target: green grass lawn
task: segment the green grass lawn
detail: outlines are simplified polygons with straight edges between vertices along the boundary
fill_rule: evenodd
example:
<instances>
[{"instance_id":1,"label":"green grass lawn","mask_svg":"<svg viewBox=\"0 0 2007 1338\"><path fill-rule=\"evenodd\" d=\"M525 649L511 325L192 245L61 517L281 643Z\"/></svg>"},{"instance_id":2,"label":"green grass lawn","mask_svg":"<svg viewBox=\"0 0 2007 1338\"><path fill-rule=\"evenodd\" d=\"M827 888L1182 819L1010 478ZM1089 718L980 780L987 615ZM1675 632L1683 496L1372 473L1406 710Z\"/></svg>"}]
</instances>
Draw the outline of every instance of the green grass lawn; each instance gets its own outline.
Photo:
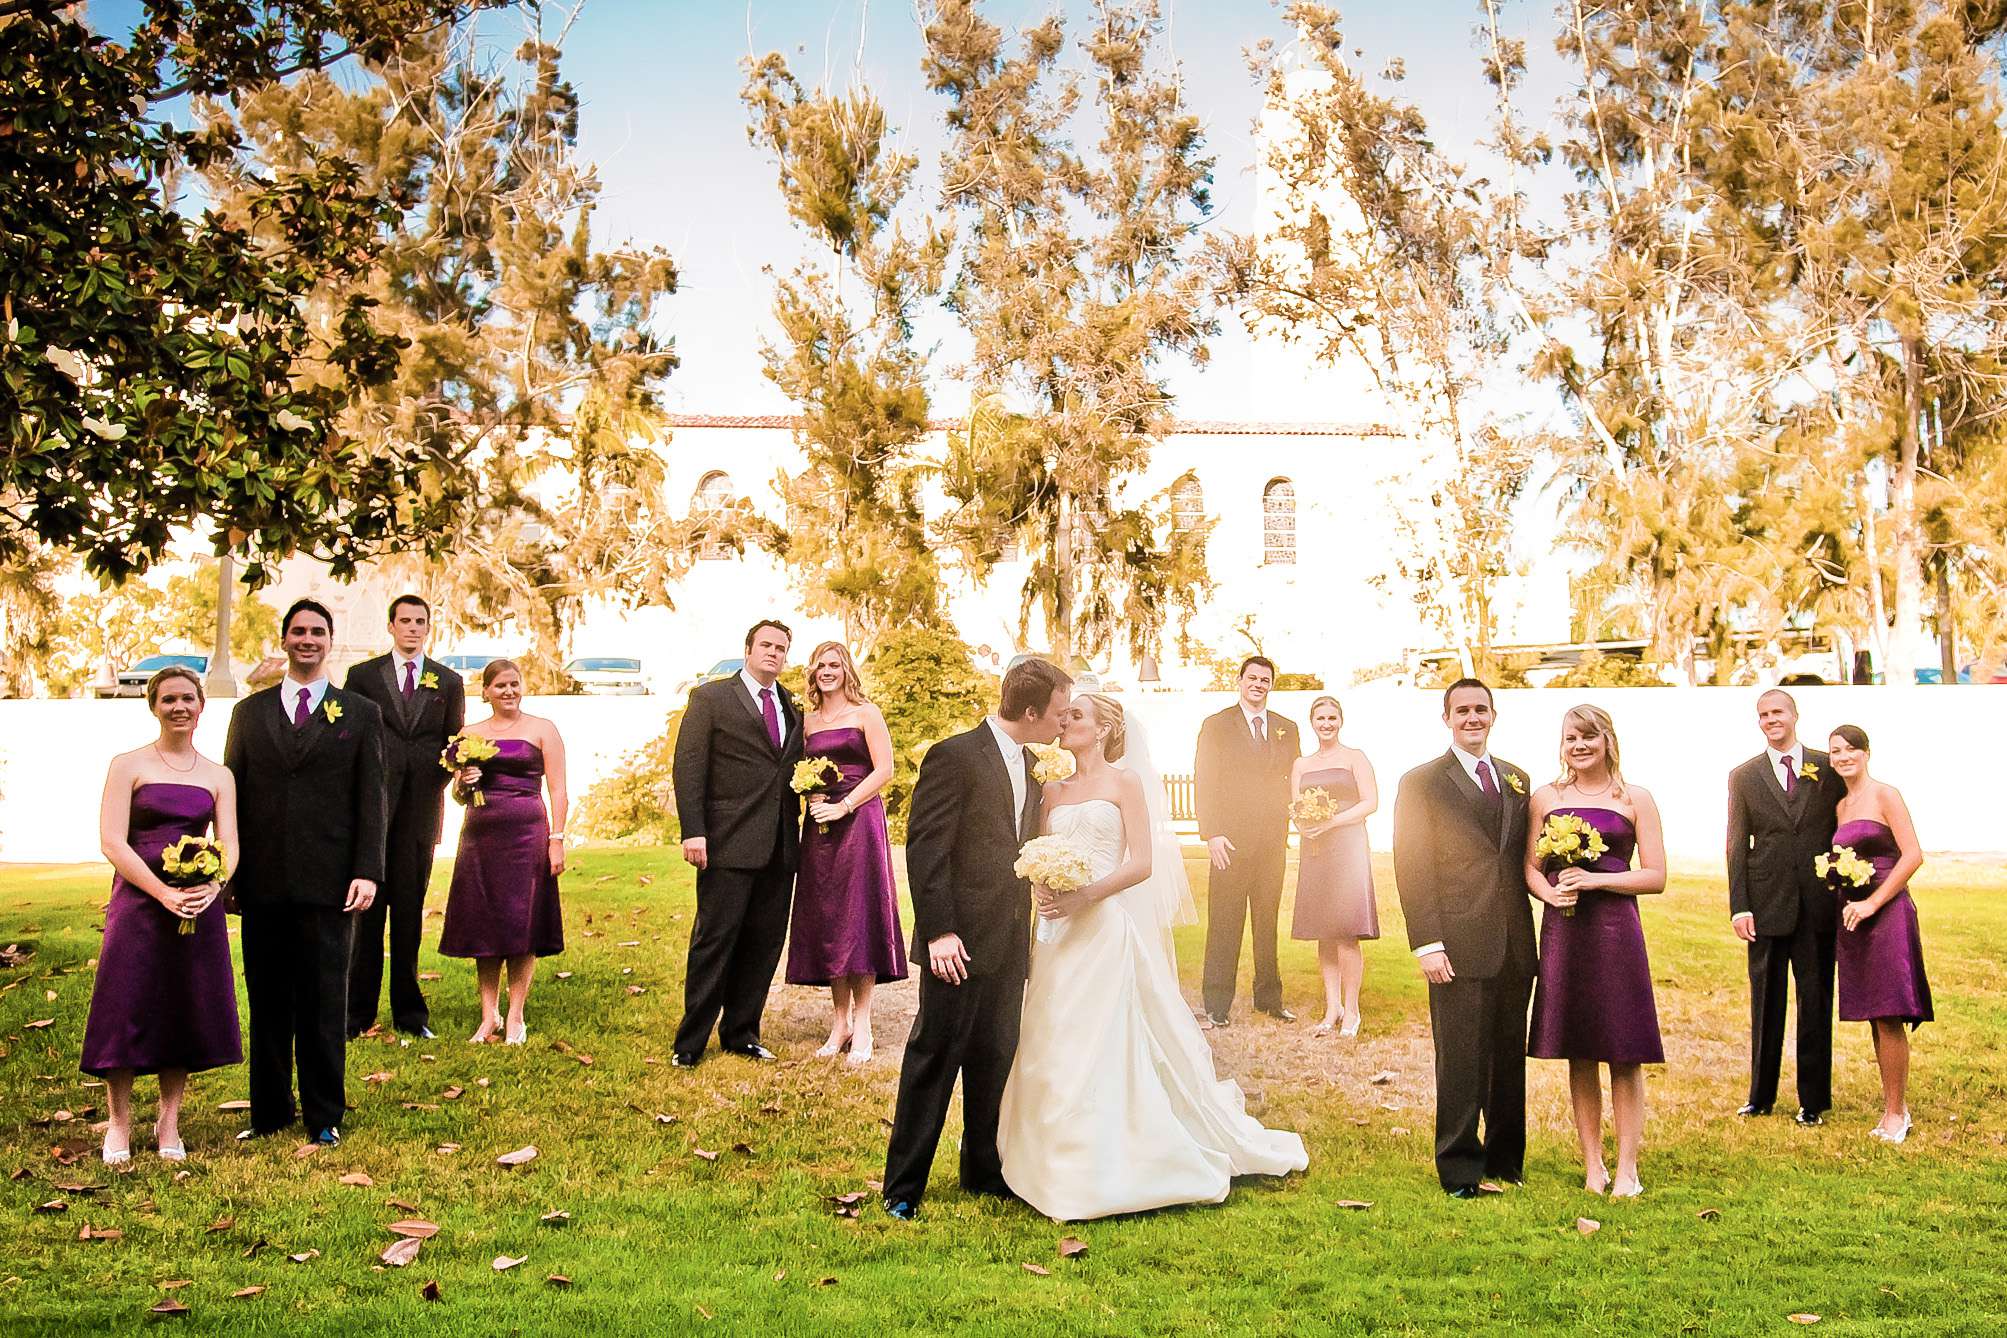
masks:
<instances>
[{"instance_id":1,"label":"green grass lawn","mask_svg":"<svg viewBox=\"0 0 2007 1338\"><path fill-rule=\"evenodd\" d=\"M0 875L0 939L35 949L26 965L0 970L0 1163L7 1174L0 1242L0 1329L12 1334L170 1326L235 1334L740 1332L1257 1333L1539 1331L1737 1335L1797 1332L1788 1314L1819 1314L1819 1334L1997 1334L2007 1327L2007 989L2001 975L2007 879L1980 864L1927 866L1919 899L1940 1020L1916 1035L1912 1141L1892 1149L1865 1138L1879 1102L1864 1026L1840 1029L1837 1109L1823 1129L1733 1118L1747 1078L1745 973L1713 879L1685 877L1645 912L1670 1063L1652 1074L1643 1199L1618 1205L1582 1193L1560 1063L1534 1063L1527 1186L1469 1203L1444 1198L1430 1168L1430 1086L1424 992L1404 950L1386 866L1380 868L1385 938L1369 946L1364 1035L1355 1043L1307 1036L1321 1001L1310 944L1285 944L1286 991L1301 1024L1245 1023L1213 1035L1222 1070L1242 1080L1265 1122L1305 1133L1311 1171L1283 1182L1242 1181L1226 1204L1062 1228L1021 1206L967 1198L954 1185L954 1115L922 1221L899 1224L875 1205L912 987L884 991L879 1062L860 1072L810 1057L824 1030L819 991L777 989L766 1028L780 1065L713 1057L692 1074L667 1066L693 891L672 852L586 849L564 881L569 950L545 963L530 1005L530 1045L469 1048L475 1012L471 964L426 956L437 1041L350 1047L350 1115L341 1147L298 1155L300 1136L234 1144L242 1117L217 1107L245 1095L242 1068L196 1076L182 1125L192 1157L180 1171L150 1155L151 1080L140 1080L132 1168L112 1173L95 1158L104 1091L76 1072L106 879L98 870L7 867ZM381 1267L389 1222L417 1217L440 1226L408 1268ZM1195 986L1200 933L1179 932L1188 988ZM861 1190L861 1216L839 1217L828 1199ZM528 1144L540 1155L513 1171L494 1158ZM153 1320L148 1308L173 1297L190 1312ZM1083 1257L1057 1257L1065 1235L1088 1242ZM122 1237L79 1240L85 1225Z\"/></svg>"}]
</instances>

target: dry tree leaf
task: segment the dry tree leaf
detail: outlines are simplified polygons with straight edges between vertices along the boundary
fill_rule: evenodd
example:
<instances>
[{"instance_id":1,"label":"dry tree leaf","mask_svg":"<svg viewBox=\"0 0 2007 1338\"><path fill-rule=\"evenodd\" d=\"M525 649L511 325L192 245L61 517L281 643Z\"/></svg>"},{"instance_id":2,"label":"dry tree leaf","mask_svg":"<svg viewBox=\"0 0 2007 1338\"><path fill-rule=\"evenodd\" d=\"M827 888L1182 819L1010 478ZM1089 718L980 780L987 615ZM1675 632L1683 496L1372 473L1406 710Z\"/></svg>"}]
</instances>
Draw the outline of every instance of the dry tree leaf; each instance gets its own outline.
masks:
<instances>
[{"instance_id":1,"label":"dry tree leaf","mask_svg":"<svg viewBox=\"0 0 2007 1338\"><path fill-rule=\"evenodd\" d=\"M631 996L637 996L645 993L645 987L631 984L626 987L626 992Z\"/></svg>"},{"instance_id":2,"label":"dry tree leaf","mask_svg":"<svg viewBox=\"0 0 2007 1338\"><path fill-rule=\"evenodd\" d=\"M486 1089L491 1086L491 1080L486 1077L476 1078L476 1086Z\"/></svg>"},{"instance_id":3,"label":"dry tree leaf","mask_svg":"<svg viewBox=\"0 0 2007 1338\"><path fill-rule=\"evenodd\" d=\"M1369 1080L1371 1085L1387 1085L1391 1083L1400 1075L1395 1071L1383 1070L1374 1074Z\"/></svg>"},{"instance_id":4,"label":"dry tree leaf","mask_svg":"<svg viewBox=\"0 0 2007 1338\"><path fill-rule=\"evenodd\" d=\"M392 1198L385 1201L386 1205L404 1212L414 1214L419 1211L417 1205L399 1198Z\"/></svg>"},{"instance_id":5,"label":"dry tree leaf","mask_svg":"<svg viewBox=\"0 0 2007 1338\"><path fill-rule=\"evenodd\" d=\"M773 1280L777 1283L784 1281L788 1273L784 1268L776 1272Z\"/></svg>"},{"instance_id":6,"label":"dry tree leaf","mask_svg":"<svg viewBox=\"0 0 2007 1338\"><path fill-rule=\"evenodd\" d=\"M569 1223L571 1215L567 1210L556 1210L542 1215L539 1220L543 1224L556 1227L563 1227Z\"/></svg>"},{"instance_id":7,"label":"dry tree leaf","mask_svg":"<svg viewBox=\"0 0 2007 1338\"><path fill-rule=\"evenodd\" d=\"M561 1288L569 1288L572 1284L572 1278L559 1274L547 1275L546 1280L547 1284Z\"/></svg>"},{"instance_id":8,"label":"dry tree leaf","mask_svg":"<svg viewBox=\"0 0 2007 1338\"><path fill-rule=\"evenodd\" d=\"M561 971L554 974L557 980L566 980L572 978L573 973L569 971Z\"/></svg>"},{"instance_id":9,"label":"dry tree leaf","mask_svg":"<svg viewBox=\"0 0 2007 1338\"><path fill-rule=\"evenodd\" d=\"M838 1279L834 1276L825 1276L818 1279L814 1285L818 1287L823 1287L837 1285Z\"/></svg>"},{"instance_id":10,"label":"dry tree leaf","mask_svg":"<svg viewBox=\"0 0 2007 1338\"><path fill-rule=\"evenodd\" d=\"M710 1320L714 1318L713 1312L701 1304L695 1304L694 1308L701 1317L706 1320Z\"/></svg>"},{"instance_id":11,"label":"dry tree leaf","mask_svg":"<svg viewBox=\"0 0 2007 1338\"><path fill-rule=\"evenodd\" d=\"M228 1231L234 1228L236 1219L232 1216L222 1216L217 1219L206 1228L209 1233L219 1233Z\"/></svg>"},{"instance_id":12,"label":"dry tree leaf","mask_svg":"<svg viewBox=\"0 0 2007 1338\"><path fill-rule=\"evenodd\" d=\"M670 1125L678 1122L679 1117L673 1114L663 1113L658 1112L653 1116L654 1122L660 1125Z\"/></svg>"},{"instance_id":13,"label":"dry tree leaf","mask_svg":"<svg viewBox=\"0 0 2007 1338\"><path fill-rule=\"evenodd\" d=\"M512 1257L505 1255L497 1255L492 1262L491 1266L494 1271L499 1272L506 1271L516 1267L527 1260L528 1256Z\"/></svg>"},{"instance_id":14,"label":"dry tree leaf","mask_svg":"<svg viewBox=\"0 0 2007 1338\"><path fill-rule=\"evenodd\" d=\"M57 1199L44 1202L36 1206L34 1212L51 1214L65 1212L68 1206L65 1201Z\"/></svg>"},{"instance_id":15,"label":"dry tree leaf","mask_svg":"<svg viewBox=\"0 0 2007 1338\"><path fill-rule=\"evenodd\" d=\"M76 1239L81 1241L100 1240L107 1240L116 1241L123 1239L123 1230L115 1228L97 1229L85 1222Z\"/></svg>"},{"instance_id":16,"label":"dry tree leaf","mask_svg":"<svg viewBox=\"0 0 2007 1338\"><path fill-rule=\"evenodd\" d=\"M422 1249L423 1239L414 1237L400 1237L382 1250L379 1255L381 1262L390 1267L399 1268L406 1266L416 1258Z\"/></svg>"},{"instance_id":17,"label":"dry tree leaf","mask_svg":"<svg viewBox=\"0 0 2007 1338\"><path fill-rule=\"evenodd\" d=\"M768 1103L760 1108L759 1113L763 1115L780 1115L784 1113L782 1107L776 1103Z\"/></svg>"},{"instance_id":18,"label":"dry tree leaf","mask_svg":"<svg viewBox=\"0 0 2007 1338\"><path fill-rule=\"evenodd\" d=\"M217 1109L222 1112L243 1112L251 1110L251 1103L247 1100L230 1100L218 1104Z\"/></svg>"},{"instance_id":19,"label":"dry tree leaf","mask_svg":"<svg viewBox=\"0 0 2007 1338\"><path fill-rule=\"evenodd\" d=\"M440 1288L436 1280L429 1280L420 1287L421 1296L424 1300L436 1302L442 1300Z\"/></svg>"},{"instance_id":20,"label":"dry tree leaf","mask_svg":"<svg viewBox=\"0 0 2007 1338\"><path fill-rule=\"evenodd\" d=\"M63 1192L73 1194L88 1194L98 1192L107 1186L96 1184L73 1182L55 1182L53 1187Z\"/></svg>"},{"instance_id":21,"label":"dry tree leaf","mask_svg":"<svg viewBox=\"0 0 2007 1338\"><path fill-rule=\"evenodd\" d=\"M338 1183L345 1186L364 1187L373 1187L375 1182L370 1176L362 1172L352 1172L339 1177Z\"/></svg>"},{"instance_id":22,"label":"dry tree leaf","mask_svg":"<svg viewBox=\"0 0 2007 1338\"><path fill-rule=\"evenodd\" d=\"M436 1223L421 1219L407 1219L389 1224L385 1229L400 1236L423 1240L435 1236L441 1228Z\"/></svg>"},{"instance_id":23,"label":"dry tree leaf","mask_svg":"<svg viewBox=\"0 0 2007 1338\"><path fill-rule=\"evenodd\" d=\"M443 1155L451 1155L456 1153L461 1150L461 1145L453 1142L447 1142L441 1144L435 1149L436 1153Z\"/></svg>"},{"instance_id":24,"label":"dry tree leaf","mask_svg":"<svg viewBox=\"0 0 2007 1338\"><path fill-rule=\"evenodd\" d=\"M183 1279L177 1280L164 1281L158 1284L162 1290L173 1290L192 1285L192 1280Z\"/></svg>"},{"instance_id":25,"label":"dry tree leaf","mask_svg":"<svg viewBox=\"0 0 2007 1338\"><path fill-rule=\"evenodd\" d=\"M438 1103L428 1102L406 1101L401 1103L401 1107L406 1110L429 1111L435 1111L441 1108Z\"/></svg>"},{"instance_id":26,"label":"dry tree leaf","mask_svg":"<svg viewBox=\"0 0 2007 1338\"><path fill-rule=\"evenodd\" d=\"M184 1303L174 1298L167 1298L149 1307L149 1313L164 1316L182 1316L190 1313L190 1307Z\"/></svg>"},{"instance_id":27,"label":"dry tree leaf","mask_svg":"<svg viewBox=\"0 0 2007 1338\"><path fill-rule=\"evenodd\" d=\"M525 1164L538 1157L538 1149L533 1145L527 1145L514 1151L496 1157L495 1161L498 1165L511 1168Z\"/></svg>"},{"instance_id":28,"label":"dry tree leaf","mask_svg":"<svg viewBox=\"0 0 2007 1338\"><path fill-rule=\"evenodd\" d=\"M1023 1262L1020 1267L1025 1271L1034 1275L1042 1277L1050 1276L1050 1270L1040 1265L1029 1262Z\"/></svg>"},{"instance_id":29,"label":"dry tree leaf","mask_svg":"<svg viewBox=\"0 0 2007 1338\"><path fill-rule=\"evenodd\" d=\"M1088 1247L1085 1241L1072 1237L1064 1237L1058 1243L1058 1253L1061 1258L1074 1258L1085 1254Z\"/></svg>"},{"instance_id":30,"label":"dry tree leaf","mask_svg":"<svg viewBox=\"0 0 2007 1338\"><path fill-rule=\"evenodd\" d=\"M590 1066L594 1064L594 1059L592 1055L585 1053L579 1053L574 1056L578 1063L584 1066Z\"/></svg>"},{"instance_id":31,"label":"dry tree leaf","mask_svg":"<svg viewBox=\"0 0 2007 1338\"><path fill-rule=\"evenodd\" d=\"M456 1084L445 1089L442 1094L443 1099L448 1100L456 1100L464 1094L464 1089Z\"/></svg>"},{"instance_id":32,"label":"dry tree leaf","mask_svg":"<svg viewBox=\"0 0 2007 1338\"><path fill-rule=\"evenodd\" d=\"M33 1172L25 1166L21 1166L11 1173L10 1180L18 1182L29 1179L33 1177Z\"/></svg>"},{"instance_id":33,"label":"dry tree leaf","mask_svg":"<svg viewBox=\"0 0 2007 1338\"><path fill-rule=\"evenodd\" d=\"M1477 1187L1480 1194L1488 1194L1501 1195L1505 1192L1503 1186L1497 1183L1489 1181L1482 1181Z\"/></svg>"},{"instance_id":34,"label":"dry tree leaf","mask_svg":"<svg viewBox=\"0 0 2007 1338\"><path fill-rule=\"evenodd\" d=\"M1577 1217L1575 1224L1577 1231L1584 1236L1593 1235L1601 1229L1601 1223L1597 1220L1584 1217Z\"/></svg>"},{"instance_id":35,"label":"dry tree leaf","mask_svg":"<svg viewBox=\"0 0 2007 1338\"><path fill-rule=\"evenodd\" d=\"M1794 1324L1805 1325L1812 1325L1821 1322L1821 1316L1807 1312L1788 1314L1787 1319Z\"/></svg>"},{"instance_id":36,"label":"dry tree leaf","mask_svg":"<svg viewBox=\"0 0 2007 1338\"><path fill-rule=\"evenodd\" d=\"M308 1142L297 1146L293 1154L295 1158L302 1159L309 1157L318 1151L322 1145L315 1142Z\"/></svg>"},{"instance_id":37,"label":"dry tree leaf","mask_svg":"<svg viewBox=\"0 0 2007 1338\"><path fill-rule=\"evenodd\" d=\"M271 1242L261 1237L243 1251L242 1258L249 1259L254 1257L261 1251L271 1247Z\"/></svg>"},{"instance_id":38,"label":"dry tree leaf","mask_svg":"<svg viewBox=\"0 0 2007 1338\"><path fill-rule=\"evenodd\" d=\"M381 1084L392 1080L396 1075L391 1071L377 1071L364 1076L363 1082L370 1084Z\"/></svg>"},{"instance_id":39,"label":"dry tree leaf","mask_svg":"<svg viewBox=\"0 0 2007 1338\"><path fill-rule=\"evenodd\" d=\"M718 1152L711 1151L701 1148L693 1148L693 1155L704 1160L715 1162L719 1156Z\"/></svg>"},{"instance_id":40,"label":"dry tree leaf","mask_svg":"<svg viewBox=\"0 0 2007 1338\"><path fill-rule=\"evenodd\" d=\"M230 1294L230 1299L248 1299L262 1294L266 1289L263 1285L251 1285L238 1290Z\"/></svg>"},{"instance_id":41,"label":"dry tree leaf","mask_svg":"<svg viewBox=\"0 0 2007 1338\"><path fill-rule=\"evenodd\" d=\"M1337 1200L1334 1206L1343 1209L1364 1211L1373 1207L1373 1201L1343 1200Z\"/></svg>"},{"instance_id":42,"label":"dry tree leaf","mask_svg":"<svg viewBox=\"0 0 2007 1338\"><path fill-rule=\"evenodd\" d=\"M52 1026L55 1020L54 1018L48 1018L28 1022L24 1025L24 1029L44 1029Z\"/></svg>"},{"instance_id":43,"label":"dry tree leaf","mask_svg":"<svg viewBox=\"0 0 2007 1338\"><path fill-rule=\"evenodd\" d=\"M442 979L442 973L437 971L420 971L417 977L420 981L436 981Z\"/></svg>"},{"instance_id":44,"label":"dry tree leaf","mask_svg":"<svg viewBox=\"0 0 2007 1338\"><path fill-rule=\"evenodd\" d=\"M1710 1221L1718 1219L1721 1214L1721 1210L1714 1207L1708 1207L1700 1210L1696 1215L1699 1220Z\"/></svg>"},{"instance_id":45,"label":"dry tree leaf","mask_svg":"<svg viewBox=\"0 0 2007 1338\"><path fill-rule=\"evenodd\" d=\"M293 1263L304 1263L319 1257L321 1252L316 1248L311 1248L304 1252L288 1254L287 1258Z\"/></svg>"},{"instance_id":46,"label":"dry tree leaf","mask_svg":"<svg viewBox=\"0 0 2007 1338\"><path fill-rule=\"evenodd\" d=\"M1399 1126L1394 1126L1388 1132L1394 1136L1405 1136L1410 1132L1407 1128Z\"/></svg>"}]
</instances>

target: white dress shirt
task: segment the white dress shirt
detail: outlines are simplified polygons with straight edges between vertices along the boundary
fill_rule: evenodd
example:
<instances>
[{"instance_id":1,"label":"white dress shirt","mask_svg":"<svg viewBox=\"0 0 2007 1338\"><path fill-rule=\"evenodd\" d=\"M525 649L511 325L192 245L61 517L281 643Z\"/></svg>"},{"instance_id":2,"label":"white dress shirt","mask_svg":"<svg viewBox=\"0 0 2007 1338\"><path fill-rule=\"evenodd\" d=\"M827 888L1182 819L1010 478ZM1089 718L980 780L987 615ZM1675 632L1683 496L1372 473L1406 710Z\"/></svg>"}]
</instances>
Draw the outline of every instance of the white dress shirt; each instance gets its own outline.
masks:
<instances>
[{"instance_id":1,"label":"white dress shirt","mask_svg":"<svg viewBox=\"0 0 2007 1338\"><path fill-rule=\"evenodd\" d=\"M1025 747L1006 732L1000 720L993 716L985 718L1003 760L1009 777L1015 804L1013 827L1023 813L1027 797L1027 782L1024 765Z\"/></svg>"},{"instance_id":2,"label":"white dress shirt","mask_svg":"<svg viewBox=\"0 0 2007 1338\"><path fill-rule=\"evenodd\" d=\"M412 672L411 680L414 693L422 684L422 679L426 671L424 667L424 657L422 653L408 658L399 651L393 650L390 655L393 661L394 677L397 688L402 691L405 681L405 670L407 665L411 666Z\"/></svg>"},{"instance_id":3,"label":"white dress shirt","mask_svg":"<svg viewBox=\"0 0 2007 1338\"><path fill-rule=\"evenodd\" d=\"M290 721L294 719L298 708L299 694L303 689L309 693L308 710L310 714L318 710L330 686L329 680L324 676L317 676L312 682L306 683L299 682L288 673L281 682L281 698L286 718Z\"/></svg>"},{"instance_id":4,"label":"white dress shirt","mask_svg":"<svg viewBox=\"0 0 2007 1338\"><path fill-rule=\"evenodd\" d=\"M763 685L747 671L742 669L739 677L753 697L754 705L759 708L764 719L764 708L761 701L761 692L770 692L773 698L777 720L784 738L788 728L784 709L781 704L780 689L777 681L770 685Z\"/></svg>"},{"instance_id":5,"label":"white dress shirt","mask_svg":"<svg viewBox=\"0 0 2007 1338\"><path fill-rule=\"evenodd\" d=\"M1269 736L1269 723L1266 717L1265 707L1260 710L1250 710L1243 701L1240 706L1250 737L1254 736L1256 721L1260 722L1260 737L1265 743Z\"/></svg>"},{"instance_id":6,"label":"white dress shirt","mask_svg":"<svg viewBox=\"0 0 2007 1338\"><path fill-rule=\"evenodd\" d=\"M1503 779L1498 765L1489 755L1488 750L1480 755L1472 755L1453 744L1450 751L1472 782L1482 790L1484 784L1478 779L1477 768L1481 762L1488 765L1492 775L1494 791L1502 791ZM1439 940L1414 949L1413 955L1418 958L1429 953L1443 951L1445 946Z\"/></svg>"}]
</instances>

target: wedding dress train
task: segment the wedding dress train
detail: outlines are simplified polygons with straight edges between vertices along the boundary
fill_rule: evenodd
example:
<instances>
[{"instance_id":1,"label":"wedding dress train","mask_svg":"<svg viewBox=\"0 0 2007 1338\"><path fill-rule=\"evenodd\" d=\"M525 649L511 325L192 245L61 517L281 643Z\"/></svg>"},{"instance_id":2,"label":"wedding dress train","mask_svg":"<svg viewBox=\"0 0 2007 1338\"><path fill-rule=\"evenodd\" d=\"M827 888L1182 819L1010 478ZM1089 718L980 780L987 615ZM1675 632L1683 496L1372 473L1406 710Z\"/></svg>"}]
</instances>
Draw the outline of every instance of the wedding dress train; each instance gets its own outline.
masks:
<instances>
[{"instance_id":1,"label":"wedding dress train","mask_svg":"<svg viewBox=\"0 0 2007 1338\"><path fill-rule=\"evenodd\" d=\"M1018 1048L1002 1101L999 1141L1004 1179L1018 1196L1053 1219L1076 1220L1226 1199L1235 1175L1281 1175L1307 1168L1307 1153L1298 1134L1267 1129L1246 1113L1241 1088L1215 1074L1211 1051L1178 987L1167 925L1147 883L1114 895L1063 921L1057 941L1035 943ZM1051 828L1089 852L1095 879L1122 862L1125 840L1121 809L1099 798L1048 810Z\"/></svg>"}]
</instances>

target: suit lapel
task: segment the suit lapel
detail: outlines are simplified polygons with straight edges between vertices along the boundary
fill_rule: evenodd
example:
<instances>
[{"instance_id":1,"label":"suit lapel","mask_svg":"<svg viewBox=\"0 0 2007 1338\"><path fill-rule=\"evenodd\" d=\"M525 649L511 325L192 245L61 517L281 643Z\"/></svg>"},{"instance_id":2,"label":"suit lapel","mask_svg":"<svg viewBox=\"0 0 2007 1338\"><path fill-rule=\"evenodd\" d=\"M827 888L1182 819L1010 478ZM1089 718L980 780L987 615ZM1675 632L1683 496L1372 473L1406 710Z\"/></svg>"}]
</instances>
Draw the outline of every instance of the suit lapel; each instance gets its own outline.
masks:
<instances>
[{"instance_id":1,"label":"suit lapel","mask_svg":"<svg viewBox=\"0 0 2007 1338\"><path fill-rule=\"evenodd\" d=\"M383 659L383 680L386 684L392 709L386 715L398 722L400 732L408 734L411 721L411 714L420 690L415 690L411 699L407 700L404 696L398 673L398 665L394 656L386 655Z\"/></svg>"},{"instance_id":2,"label":"suit lapel","mask_svg":"<svg viewBox=\"0 0 2007 1338\"><path fill-rule=\"evenodd\" d=\"M293 736L293 761L295 766L301 765L311 753L328 724L328 708L331 702L339 708L341 704L337 690L330 684L324 693L319 707L310 713L305 724L296 728L289 726Z\"/></svg>"},{"instance_id":3,"label":"suit lapel","mask_svg":"<svg viewBox=\"0 0 2007 1338\"><path fill-rule=\"evenodd\" d=\"M266 728L273 746L278 755L290 760L294 741L291 737L293 730L285 701L282 681L280 687L268 690L270 704L268 708L260 712L261 722Z\"/></svg>"},{"instance_id":4,"label":"suit lapel","mask_svg":"<svg viewBox=\"0 0 2007 1338\"><path fill-rule=\"evenodd\" d=\"M1767 752L1755 759L1762 777L1757 784L1766 793L1786 820L1795 827L1797 820L1792 799L1784 790L1781 777L1781 768L1773 764Z\"/></svg>"},{"instance_id":5,"label":"suit lapel","mask_svg":"<svg viewBox=\"0 0 2007 1338\"><path fill-rule=\"evenodd\" d=\"M776 685L775 694L776 708L782 720L782 744L777 747L767 730L765 716L755 695L742 678L734 678L735 695L750 713L757 727L761 740L777 754L783 751L792 726L783 698Z\"/></svg>"},{"instance_id":6,"label":"suit lapel","mask_svg":"<svg viewBox=\"0 0 2007 1338\"><path fill-rule=\"evenodd\" d=\"M1493 756L1492 761L1495 778L1500 790L1498 801L1499 814L1498 833L1499 850L1506 850L1511 844L1512 817L1518 806L1511 801L1518 793L1510 789L1513 773Z\"/></svg>"}]
</instances>

